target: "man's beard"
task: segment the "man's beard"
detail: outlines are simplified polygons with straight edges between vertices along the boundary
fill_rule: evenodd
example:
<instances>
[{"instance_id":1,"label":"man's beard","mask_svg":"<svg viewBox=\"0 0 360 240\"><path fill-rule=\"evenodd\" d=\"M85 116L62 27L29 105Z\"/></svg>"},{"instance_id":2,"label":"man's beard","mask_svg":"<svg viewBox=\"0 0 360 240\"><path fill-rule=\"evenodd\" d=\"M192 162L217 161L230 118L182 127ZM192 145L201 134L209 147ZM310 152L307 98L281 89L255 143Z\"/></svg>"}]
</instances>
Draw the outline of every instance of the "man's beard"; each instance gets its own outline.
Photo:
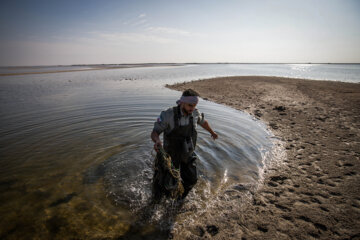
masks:
<instances>
[{"instance_id":1,"label":"man's beard","mask_svg":"<svg viewBox=\"0 0 360 240\"><path fill-rule=\"evenodd\" d=\"M185 108L184 106L182 109L185 115L189 115L192 114L188 112Z\"/></svg>"}]
</instances>

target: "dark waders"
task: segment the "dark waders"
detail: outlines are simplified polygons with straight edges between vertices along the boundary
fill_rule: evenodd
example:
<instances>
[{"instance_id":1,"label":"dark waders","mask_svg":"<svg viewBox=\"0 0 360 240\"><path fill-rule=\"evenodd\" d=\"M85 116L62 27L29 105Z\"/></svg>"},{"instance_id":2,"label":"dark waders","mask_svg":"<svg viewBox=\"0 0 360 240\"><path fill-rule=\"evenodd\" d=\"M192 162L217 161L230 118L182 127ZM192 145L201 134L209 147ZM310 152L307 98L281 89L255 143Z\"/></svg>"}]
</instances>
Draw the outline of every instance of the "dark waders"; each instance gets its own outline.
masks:
<instances>
[{"instance_id":1,"label":"dark waders","mask_svg":"<svg viewBox=\"0 0 360 240\"><path fill-rule=\"evenodd\" d=\"M174 114L174 129L168 134L164 135L164 139L165 151L171 156L173 167L174 165L176 169L180 169L180 173L184 188L184 193L181 198L185 198L197 181L197 176L196 161L197 157L194 151L196 146L197 134L193 121L193 116L190 115L189 124L184 126L180 126L181 111L179 106L173 108ZM160 185L163 185L167 183L160 184L156 177L159 173L155 171L153 191L154 191L154 198L160 198L164 192L164 187Z\"/></svg>"}]
</instances>

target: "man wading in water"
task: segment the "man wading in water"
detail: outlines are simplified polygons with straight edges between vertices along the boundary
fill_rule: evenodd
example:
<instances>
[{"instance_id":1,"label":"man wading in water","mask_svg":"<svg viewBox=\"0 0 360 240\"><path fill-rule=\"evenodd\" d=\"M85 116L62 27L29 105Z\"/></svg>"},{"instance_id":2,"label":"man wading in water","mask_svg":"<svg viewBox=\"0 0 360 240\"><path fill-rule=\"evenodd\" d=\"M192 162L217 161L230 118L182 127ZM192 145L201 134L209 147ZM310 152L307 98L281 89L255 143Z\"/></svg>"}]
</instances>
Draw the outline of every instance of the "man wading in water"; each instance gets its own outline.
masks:
<instances>
[{"instance_id":1,"label":"man wading in water","mask_svg":"<svg viewBox=\"0 0 360 240\"><path fill-rule=\"evenodd\" d=\"M197 156L194 151L196 146L197 134L196 128L198 124L209 132L214 140L218 138L218 135L213 131L208 122L200 112L195 108L198 102L199 94L191 89L183 91L181 98L176 102L177 106L173 107L161 112L161 113L154 125L151 135L151 139L155 142L154 149L158 152L160 147L162 147L162 143L159 136L164 131L164 150L171 156L172 164L176 169L180 169L180 174L184 188L184 192L181 198L184 199L197 181L197 175L196 162ZM154 176L154 181L153 192L155 200L159 200L163 193L163 189ZM155 170L155 177L157 173Z\"/></svg>"}]
</instances>

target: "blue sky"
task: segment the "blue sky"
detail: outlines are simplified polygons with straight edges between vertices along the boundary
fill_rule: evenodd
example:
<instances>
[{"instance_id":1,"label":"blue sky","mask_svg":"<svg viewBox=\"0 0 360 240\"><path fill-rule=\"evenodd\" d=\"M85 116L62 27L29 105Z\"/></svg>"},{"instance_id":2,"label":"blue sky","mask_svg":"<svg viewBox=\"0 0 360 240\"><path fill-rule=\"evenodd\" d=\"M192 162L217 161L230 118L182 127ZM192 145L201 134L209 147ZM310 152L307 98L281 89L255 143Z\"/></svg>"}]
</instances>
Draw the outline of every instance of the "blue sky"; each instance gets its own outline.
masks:
<instances>
[{"instance_id":1,"label":"blue sky","mask_svg":"<svg viewBox=\"0 0 360 240\"><path fill-rule=\"evenodd\" d=\"M360 62L360 0L303 0L299 1L283 0L268 0L250 1L240 0L216 1L212 0L182 1L136 1L89 0L85 1L44 1L36 0L30 1L2 0L0 4L0 66L17 65L96 64L162 62Z\"/></svg>"}]
</instances>

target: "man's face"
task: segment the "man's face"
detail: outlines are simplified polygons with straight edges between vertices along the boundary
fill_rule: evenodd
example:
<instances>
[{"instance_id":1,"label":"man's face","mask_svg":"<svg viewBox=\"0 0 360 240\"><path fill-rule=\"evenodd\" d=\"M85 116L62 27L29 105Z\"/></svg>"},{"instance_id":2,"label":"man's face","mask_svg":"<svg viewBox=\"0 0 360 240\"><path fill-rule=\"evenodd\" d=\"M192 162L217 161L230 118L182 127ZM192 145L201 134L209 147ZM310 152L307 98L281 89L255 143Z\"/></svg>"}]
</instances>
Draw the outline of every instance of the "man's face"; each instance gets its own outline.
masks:
<instances>
[{"instance_id":1,"label":"man's face","mask_svg":"<svg viewBox=\"0 0 360 240\"><path fill-rule=\"evenodd\" d=\"M194 110L196 106L196 104L184 103L182 103L183 107L183 111L186 115L190 115Z\"/></svg>"}]
</instances>

